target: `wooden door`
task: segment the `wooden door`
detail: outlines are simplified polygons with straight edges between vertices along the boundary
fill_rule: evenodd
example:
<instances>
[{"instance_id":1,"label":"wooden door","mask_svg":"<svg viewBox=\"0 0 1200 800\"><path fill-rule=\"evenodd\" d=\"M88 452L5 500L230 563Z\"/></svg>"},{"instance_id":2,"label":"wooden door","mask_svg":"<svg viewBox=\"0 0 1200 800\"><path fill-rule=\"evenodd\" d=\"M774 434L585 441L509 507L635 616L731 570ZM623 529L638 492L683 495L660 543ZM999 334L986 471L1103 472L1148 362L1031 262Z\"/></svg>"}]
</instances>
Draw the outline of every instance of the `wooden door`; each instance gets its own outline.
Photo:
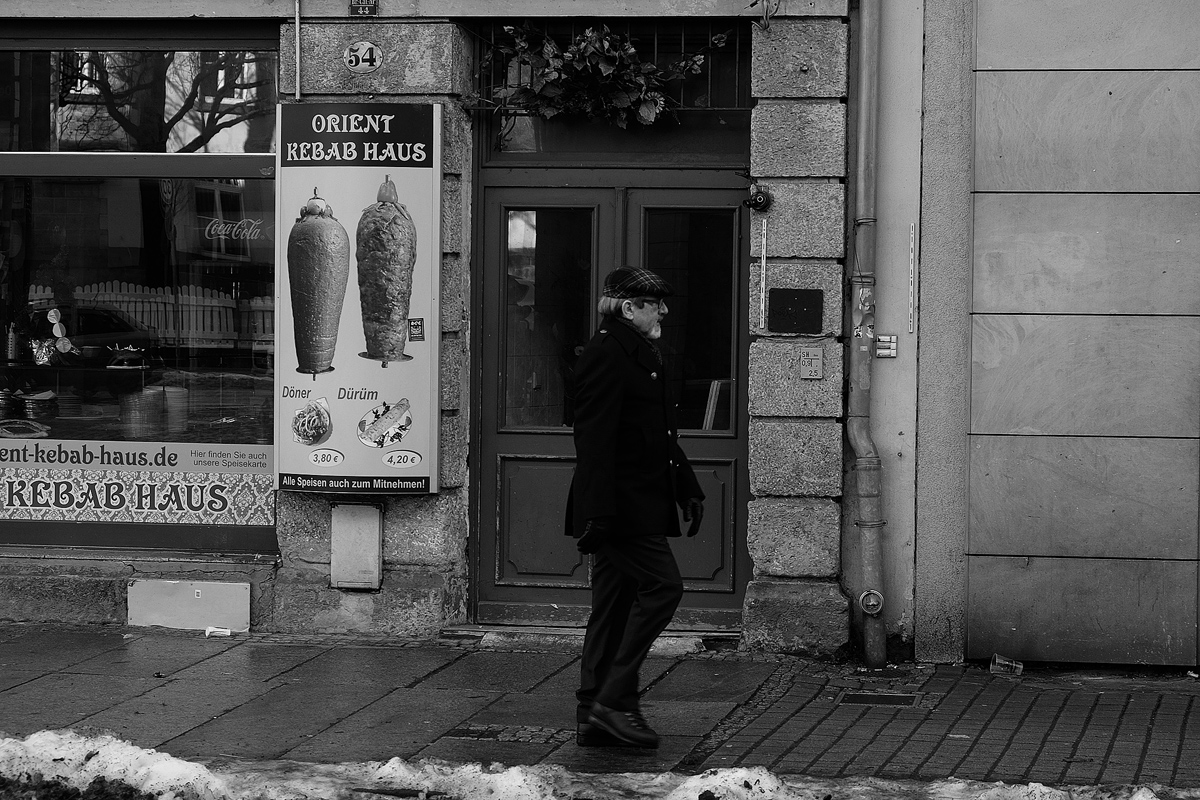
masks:
<instances>
[{"instance_id":1,"label":"wooden door","mask_svg":"<svg viewBox=\"0 0 1200 800\"><path fill-rule=\"evenodd\" d=\"M563 532L565 503L573 471L573 363L597 326L596 303L605 273L621 263L643 264L659 271L676 289L660 340L679 405L681 439L707 495L705 523L696 539L677 540L673 545L688 589L674 625L689 629L737 627L749 563L743 531L746 499L745 448L745 303L738 279L743 219L738 191L601 186L586 188L485 187L480 322L481 327L478 486L474 587L475 619L481 623L579 626L586 622L590 601L588 562Z\"/></svg>"}]
</instances>

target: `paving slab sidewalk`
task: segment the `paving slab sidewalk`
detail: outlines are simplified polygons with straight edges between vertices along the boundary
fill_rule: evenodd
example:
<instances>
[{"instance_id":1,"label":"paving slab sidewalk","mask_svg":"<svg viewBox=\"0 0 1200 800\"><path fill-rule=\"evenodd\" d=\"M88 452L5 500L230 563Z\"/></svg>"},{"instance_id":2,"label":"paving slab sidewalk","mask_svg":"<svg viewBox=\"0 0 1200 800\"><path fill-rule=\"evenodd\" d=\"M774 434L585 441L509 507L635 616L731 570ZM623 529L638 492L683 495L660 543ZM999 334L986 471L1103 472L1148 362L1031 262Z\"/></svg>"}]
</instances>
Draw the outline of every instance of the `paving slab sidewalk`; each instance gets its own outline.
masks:
<instances>
[{"instance_id":1,"label":"paving slab sidewalk","mask_svg":"<svg viewBox=\"0 0 1200 800\"><path fill-rule=\"evenodd\" d=\"M578 669L578 637L493 637L461 635L428 641L397 641L366 637L257 634L205 639L202 633L140 628L79 628L39 624L2 624L0 628L0 734L15 738L51 728L111 734L130 743L193 761L276 760L334 763L430 758L511 765L556 764L577 772L701 772L710 768L764 766L774 773L829 778L876 778L926 781L947 778L1056 785L1151 784L1182 788L1200 787L1200 683L1185 669L1100 669L1028 665L1021 677L991 675L984 665L898 665L876 670L791 656L745 653L727 649L653 655L643 672L645 714L664 738L658 751L575 746L573 692Z\"/></svg>"}]
</instances>

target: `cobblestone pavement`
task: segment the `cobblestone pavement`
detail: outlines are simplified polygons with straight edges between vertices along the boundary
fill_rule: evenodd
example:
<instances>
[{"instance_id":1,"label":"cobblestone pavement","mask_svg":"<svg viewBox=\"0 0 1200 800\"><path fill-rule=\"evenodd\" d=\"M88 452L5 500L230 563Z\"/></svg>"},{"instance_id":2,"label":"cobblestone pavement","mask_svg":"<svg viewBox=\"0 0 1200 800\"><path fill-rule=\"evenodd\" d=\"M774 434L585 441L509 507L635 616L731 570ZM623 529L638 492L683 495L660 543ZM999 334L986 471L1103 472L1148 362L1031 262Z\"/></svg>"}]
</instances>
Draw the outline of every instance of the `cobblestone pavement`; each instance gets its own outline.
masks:
<instances>
[{"instance_id":1,"label":"cobblestone pavement","mask_svg":"<svg viewBox=\"0 0 1200 800\"><path fill-rule=\"evenodd\" d=\"M714 767L763 766L776 774L927 781L945 778L1056 785L1151 784L1180 788L1200 788L1200 681L1185 669L1103 669L1029 665L1019 677L992 675L982 665L895 665L879 671L788 656L742 653L714 641L702 652L673 652L668 640L643 669L643 711L664 738L658 751L576 747L573 726L579 639L574 636L502 636L466 631L427 641L396 641L365 637L253 635L206 639L201 633L139 628L78 628L50 625L0 624L0 733L13 738L52 728L110 733L131 743L195 761L284 760L331 763L423 758L516 765L559 764L577 772L700 772Z\"/></svg>"}]
</instances>

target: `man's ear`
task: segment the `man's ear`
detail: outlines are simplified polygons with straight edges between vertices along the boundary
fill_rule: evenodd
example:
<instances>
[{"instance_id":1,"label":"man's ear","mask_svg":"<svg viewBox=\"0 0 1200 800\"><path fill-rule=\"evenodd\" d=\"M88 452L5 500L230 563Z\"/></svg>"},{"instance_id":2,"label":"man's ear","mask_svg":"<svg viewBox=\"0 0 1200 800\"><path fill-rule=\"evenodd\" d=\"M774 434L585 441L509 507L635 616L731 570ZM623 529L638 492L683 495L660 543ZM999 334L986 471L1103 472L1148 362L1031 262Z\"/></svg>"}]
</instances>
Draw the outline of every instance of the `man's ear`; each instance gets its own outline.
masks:
<instances>
[{"instance_id":1,"label":"man's ear","mask_svg":"<svg viewBox=\"0 0 1200 800\"><path fill-rule=\"evenodd\" d=\"M627 319L634 319L633 302L634 301L627 299L621 301L621 308L622 316Z\"/></svg>"}]
</instances>

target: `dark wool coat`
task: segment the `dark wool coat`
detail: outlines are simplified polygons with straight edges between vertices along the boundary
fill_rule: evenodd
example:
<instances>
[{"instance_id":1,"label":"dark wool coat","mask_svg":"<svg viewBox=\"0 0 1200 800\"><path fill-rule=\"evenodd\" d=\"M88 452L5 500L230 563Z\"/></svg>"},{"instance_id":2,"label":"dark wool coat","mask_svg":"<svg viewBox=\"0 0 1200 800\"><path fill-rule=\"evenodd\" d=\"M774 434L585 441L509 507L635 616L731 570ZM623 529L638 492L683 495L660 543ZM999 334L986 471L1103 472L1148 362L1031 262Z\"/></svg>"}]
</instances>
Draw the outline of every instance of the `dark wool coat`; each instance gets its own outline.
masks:
<instances>
[{"instance_id":1,"label":"dark wool coat","mask_svg":"<svg viewBox=\"0 0 1200 800\"><path fill-rule=\"evenodd\" d=\"M574 434L577 462L567 505L566 533L577 538L583 535L586 520L610 515L616 519L616 536L681 535L677 510L687 499L704 497L693 471L679 445L673 405L668 397L665 371L650 343L635 329L607 316L582 352L575 367L576 395Z\"/></svg>"}]
</instances>

